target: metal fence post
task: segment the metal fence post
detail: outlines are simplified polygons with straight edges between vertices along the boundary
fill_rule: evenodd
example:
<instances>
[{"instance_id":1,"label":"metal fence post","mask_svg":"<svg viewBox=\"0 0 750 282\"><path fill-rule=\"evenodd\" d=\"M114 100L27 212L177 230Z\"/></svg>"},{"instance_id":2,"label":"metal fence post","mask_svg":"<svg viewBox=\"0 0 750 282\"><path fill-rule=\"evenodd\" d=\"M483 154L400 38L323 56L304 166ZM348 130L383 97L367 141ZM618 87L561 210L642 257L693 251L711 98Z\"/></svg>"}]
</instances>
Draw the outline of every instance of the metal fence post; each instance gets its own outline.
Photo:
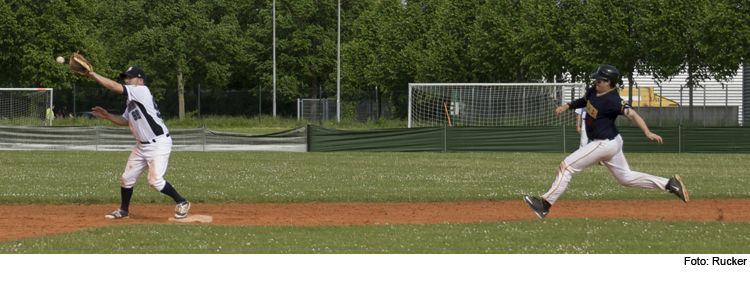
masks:
<instances>
[{"instance_id":1,"label":"metal fence post","mask_svg":"<svg viewBox=\"0 0 750 282\"><path fill-rule=\"evenodd\" d=\"M523 87L522 90L522 115L521 124L522 126L526 126L525 121L526 123L526 102L525 97L526 91L526 87ZM562 97L561 99L561 106L562 104Z\"/></svg>"},{"instance_id":2,"label":"metal fence post","mask_svg":"<svg viewBox=\"0 0 750 282\"><path fill-rule=\"evenodd\" d=\"M379 121L380 118L381 106L378 94L378 87L376 84L375 88L376 104L377 112L376 117Z\"/></svg>"},{"instance_id":3,"label":"metal fence post","mask_svg":"<svg viewBox=\"0 0 750 282\"><path fill-rule=\"evenodd\" d=\"M16 124L14 123L13 106L13 92L11 89L10 94L10 104L9 102L10 110L10 114L11 124ZM10 85L12 89L12 82Z\"/></svg>"},{"instance_id":4,"label":"metal fence post","mask_svg":"<svg viewBox=\"0 0 750 282\"><path fill-rule=\"evenodd\" d=\"M728 125L728 85L725 89L726 92L725 97L725 127L729 126Z\"/></svg>"},{"instance_id":5,"label":"metal fence post","mask_svg":"<svg viewBox=\"0 0 750 282\"><path fill-rule=\"evenodd\" d=\"M659 85L659 103L660 101L659 108L659 125L661 128L662 124L662 102L663 100L662 87L663 86Z\"/></svg>"},{"instance_id":6,"label":"metal fence post","mask_svg":"<svg viewBox=\"0 0 750 282\"><path fill-rule=\"evenodd\" d=\"M682 152L681 148L682 149L681 143L682 139L682 135L681 131L682 129L682 125L681 123L678 127L678 153L680 153Z\"/></svg>"},{"instance_id":7,"label":"metal fence post","mask_svg":"<svg viewBox=\"0 0 750 282\"><path fill-rule=\"evenodd\" d=\"M447 152L447 126L444 122L444 151L442 152Z\"/></svg>"},{"instance_id":8,"label":"metal fence post","mask_svg":"<svg viewBox=\"0 0 750 282\"><path fill-rule=\"evenodd\" d=\"M642 102L643 98L642 100L641 90L640 86L637 86L636 84L636 86L638 90L639 103L638 106L638 111L640 111L641 106Z\"/></svg>"},{"instance_id":9,"label":"metal fence post","mask_svg":"<svg viewBox=\"0 0 750 282\"><path fill-rule=\"evenodd\" d=\"M683 90L684 86L681 86L680 89L680 98L679 115L680 115L679 120L679 125L682 126L683 122L683 115L682 111L683 107Z\"/></svg>"},{"instance_id":10,"label":"metal fence post","mask_svg":"<svg viewBox=\"0 0 750 282\"><path fill-rule=\"evenodd\" d=\"M50 95L51 94L49 98L49 103L48 108L50 112L49 113L48 122L49 120L49 126L51 126L53 125L53 121L55 114L53 110L53 94L51 91Z\"/></svg>"},{"instance_id":11,"label":"metal fence post","mask_svg":"<svg viewBox=\"0 0 750 282\"><path fill-rule=\"evenodd\" d=\"M477 124L477 111L478 113L477 107L477 103L475 93L475 89L473 86L471 90L472 111L472 117L471 124L472 126L476 126Z\"/></svg>"},{"instance_id":12,"label":"metal fence post","mask_svg":"<svg viewBox=\"0 0 750 282\"><path fill-rule=\"evenodd\" d=\"M198 118L200 121L201 117L201 108L200 104L201 92L201 86L202 85L198 84L198 97L197 102Z\"/></svg>"},{"instance_id":13,"label":"metal fence post","mask_svg":"<svg viewBox=\"0 0 750 282\"><path fill-rule=\"evenodd\" d=\"M262 85L263 84L259 85L259 113L259 124L261 123L261 119L262 111L261 105L262 99L261 101L262 91Z\"/></svg>"}]
</instances>

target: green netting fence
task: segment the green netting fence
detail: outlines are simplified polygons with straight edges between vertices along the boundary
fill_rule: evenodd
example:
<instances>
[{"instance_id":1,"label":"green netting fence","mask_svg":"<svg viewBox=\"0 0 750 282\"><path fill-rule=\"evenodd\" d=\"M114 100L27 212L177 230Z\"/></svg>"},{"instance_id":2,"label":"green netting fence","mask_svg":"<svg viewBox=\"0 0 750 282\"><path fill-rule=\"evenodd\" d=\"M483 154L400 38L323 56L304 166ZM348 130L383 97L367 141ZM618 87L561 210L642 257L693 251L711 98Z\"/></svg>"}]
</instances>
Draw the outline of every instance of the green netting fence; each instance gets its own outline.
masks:
<instances>
[{"instance_id":1,"label":"green netting fence","mask_svg":"<svg viewBox=\"0 0 750 282\"><path fill-rule=\"evenodd\" d=\"M575 151L580 145L580 136L574 127L568 126L533 127L441 127L368 130L340 130L315 126L310 127L308 140L310 152L361 151L442 152L554 152L569 153ZM650 127L651 131L662 136L664 143L660 144L648 139L638 127L623 127L619 129L624 142L623 149L627 152L660 153L750 153L750 128L736 127L717 128L697 127L681 127Z\"/></svg>"}]
</instances>

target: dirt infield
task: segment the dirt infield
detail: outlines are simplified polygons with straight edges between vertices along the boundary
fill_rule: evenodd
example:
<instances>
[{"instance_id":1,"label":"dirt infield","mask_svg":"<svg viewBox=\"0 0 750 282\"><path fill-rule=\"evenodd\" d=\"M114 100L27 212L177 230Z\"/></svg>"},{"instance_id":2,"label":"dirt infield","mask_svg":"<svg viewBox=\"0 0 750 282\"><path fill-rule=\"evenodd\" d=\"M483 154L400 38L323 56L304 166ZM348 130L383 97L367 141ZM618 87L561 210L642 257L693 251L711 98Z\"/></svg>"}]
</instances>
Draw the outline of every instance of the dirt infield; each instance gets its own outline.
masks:
<instances>
[{"instance_id":1,"label":"dirt infield","mask_svg":"<svg viewBox=\"0 0 750 282\"><path fill-rule=\"evenodd\" d=\"M211 223L180 223L168 220L173 216L173 205L130 205L131 218L118 220L105 220L104 215L116 209L119 205L0 205L0 240L4 241L42 235L58 234L106 225L119 224L150 224L155 223L178 224L245 225L357 225L463 223L537 219L522 200L514 201L432 203L315 203L291 204L194 204L189 214L212 217ZM546 219L563 218L619 218L659 220L750 222L750 199L696 199L687 204L677 200L592 201L560 201L552 209Z\"/></svg>"}]
</instances>

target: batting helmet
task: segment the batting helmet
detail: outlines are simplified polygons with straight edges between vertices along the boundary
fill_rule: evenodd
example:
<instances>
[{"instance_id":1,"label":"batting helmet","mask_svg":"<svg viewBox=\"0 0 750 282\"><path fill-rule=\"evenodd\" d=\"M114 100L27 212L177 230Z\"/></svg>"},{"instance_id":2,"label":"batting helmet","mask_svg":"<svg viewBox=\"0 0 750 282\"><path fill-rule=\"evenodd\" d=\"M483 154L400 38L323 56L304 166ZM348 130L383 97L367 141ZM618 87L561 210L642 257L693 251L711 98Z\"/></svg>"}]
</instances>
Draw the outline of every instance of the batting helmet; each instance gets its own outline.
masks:
<instances>
[{"instance_id":1,"label":"batting helmet","mask_svg":"<svg viewBox=\"0 0 750 282\"><path fill-rule=\"evenodd\" d=\"M599 79L611 81L617 83L619 77L619 73L617 69L615 67L608 65L603 65L598 68L596 72L591 74L591 77L595 79Z\"/></svg>"}]
</instances>

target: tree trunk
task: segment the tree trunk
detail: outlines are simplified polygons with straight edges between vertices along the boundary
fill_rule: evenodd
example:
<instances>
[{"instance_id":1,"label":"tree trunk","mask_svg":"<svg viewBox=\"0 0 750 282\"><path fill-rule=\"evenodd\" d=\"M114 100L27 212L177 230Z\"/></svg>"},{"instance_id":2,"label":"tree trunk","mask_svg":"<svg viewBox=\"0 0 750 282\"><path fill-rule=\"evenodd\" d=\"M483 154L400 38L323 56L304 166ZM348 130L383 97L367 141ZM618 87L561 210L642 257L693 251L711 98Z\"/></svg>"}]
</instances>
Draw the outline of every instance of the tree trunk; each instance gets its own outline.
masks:
<instances>
[{"instance_id":1,"label":"tree trunk","mask_svg":"<svg viewBox=\"0 0 750 282\"><path fill-rule=\"evenodd\" d=\"M183 73L181 67L178 67L177 82L178 91L179 111L179 120L184 120L185 116L185 105L184 92Z\"/></svg>"},{"instance_id":2,"label":"tree trunk","mask_svg":"<svg viewBox=\"0 0 750 282\"><path fill-rule=\"evenodd\" d=\"M521 83L525 82L524 79L524 69L519 67L520 68L516 69L516 82Z\"/></svg>"}]
</instances>

